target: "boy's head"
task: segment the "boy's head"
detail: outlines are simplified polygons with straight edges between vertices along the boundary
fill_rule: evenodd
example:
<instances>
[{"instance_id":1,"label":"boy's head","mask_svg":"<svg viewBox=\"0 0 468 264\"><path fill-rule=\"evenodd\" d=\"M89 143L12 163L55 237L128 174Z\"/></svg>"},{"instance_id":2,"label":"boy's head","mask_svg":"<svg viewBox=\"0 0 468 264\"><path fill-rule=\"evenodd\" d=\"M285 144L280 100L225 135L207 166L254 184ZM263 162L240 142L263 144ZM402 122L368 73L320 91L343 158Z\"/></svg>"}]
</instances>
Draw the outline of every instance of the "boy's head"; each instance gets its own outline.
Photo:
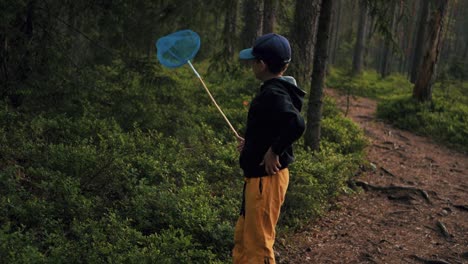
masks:
<instances>
[{"instance_id":1,"label":"boy's head","mask_svg":"<svg viewBox=\"0 0 468 264\"><path fill-rule=\"evenodd\" d=\"M285 70L287 65L291 60L291 48L288 40L284 37L280 35L274 33L270 33L257 38L252 48L245 49L240 52L239 58L243 60L260 60L264 62L267 66L269 71L274 74L278 74Z\"/></svg>"}]
</instances>

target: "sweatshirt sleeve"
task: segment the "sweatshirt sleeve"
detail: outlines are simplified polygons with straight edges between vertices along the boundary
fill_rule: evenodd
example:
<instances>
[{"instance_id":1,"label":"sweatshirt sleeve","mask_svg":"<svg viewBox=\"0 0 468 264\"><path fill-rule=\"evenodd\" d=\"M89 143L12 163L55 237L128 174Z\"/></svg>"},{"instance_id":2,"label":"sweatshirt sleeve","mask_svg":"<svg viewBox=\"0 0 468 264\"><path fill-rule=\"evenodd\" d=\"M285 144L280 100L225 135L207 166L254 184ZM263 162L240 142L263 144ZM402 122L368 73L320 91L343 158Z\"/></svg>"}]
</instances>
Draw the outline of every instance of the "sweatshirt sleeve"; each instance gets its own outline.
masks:
<instances>
[{"instance_id":1,"label":"sweatshirt sleeve","mask_svg":"<svg viewBox=\"0 0 468 264\"><path fill-rule=\"evenodd\" d=\"M276 122L274 127L279 130L279 135L272 144L272 150L275 154L280 155L302 135L305 129L305 122L299 111L294 106L288 93L281 91L272 91L269 96L271 114Z\"/></svg>"}]
</instances>

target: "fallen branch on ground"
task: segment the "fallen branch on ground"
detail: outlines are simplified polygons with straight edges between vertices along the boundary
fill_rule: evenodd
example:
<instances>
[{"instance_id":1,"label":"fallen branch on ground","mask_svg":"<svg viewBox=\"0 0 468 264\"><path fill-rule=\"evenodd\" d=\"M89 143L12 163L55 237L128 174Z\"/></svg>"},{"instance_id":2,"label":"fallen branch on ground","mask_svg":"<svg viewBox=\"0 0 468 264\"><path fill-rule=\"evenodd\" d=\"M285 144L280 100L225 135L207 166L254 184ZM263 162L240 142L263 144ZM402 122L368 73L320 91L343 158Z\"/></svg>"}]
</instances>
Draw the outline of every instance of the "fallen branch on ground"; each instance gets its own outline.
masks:
<instances>
[{"instance_id":1,"label":"fallen branch on ground","mask_svg":"<svg viewBox=\"0 0 468 264\"><path fill-rule=\"evenodd\" d=\"M373 190L385 192L392 192L403 191L415 193L421 195L428 203L433 204L430 200L429 196L426 191L423 190L418 188L403 186L377 186L370 184L366 182L357 180L355 183L356 183L356 185L361 187L365 189L366 190Z\"/></svg>"}]
</instances>

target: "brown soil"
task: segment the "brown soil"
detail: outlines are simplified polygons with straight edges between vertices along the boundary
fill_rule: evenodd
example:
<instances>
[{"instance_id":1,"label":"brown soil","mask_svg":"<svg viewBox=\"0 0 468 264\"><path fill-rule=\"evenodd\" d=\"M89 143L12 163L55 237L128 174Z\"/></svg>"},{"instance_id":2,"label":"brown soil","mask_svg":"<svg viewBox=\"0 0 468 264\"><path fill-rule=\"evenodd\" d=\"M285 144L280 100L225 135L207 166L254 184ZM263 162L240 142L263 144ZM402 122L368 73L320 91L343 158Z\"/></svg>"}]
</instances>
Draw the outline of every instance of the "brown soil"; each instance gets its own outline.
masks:
<instances>
[{"instance_id":1,"label":"brown soil","mask_svg":"<svg viewBox=\"0 0 468 264\"><path fill-rule=\"evenodd\" d=\"M334 208L320 219L314 221L306 228L288 237L278 238L277 245L279 263L453 263L468 263L468 156L435 143L430 139L397 129L375 118L376 101L352 96L349 100L348 116L361 126L370 141L366 154L371 165L356 178L357 185L363 186L363 191L355 195L339 197ZM347 109L347 97L334 90L328 89L325 95L335 97L340 107Z\"/></svg>"}]
</instances>

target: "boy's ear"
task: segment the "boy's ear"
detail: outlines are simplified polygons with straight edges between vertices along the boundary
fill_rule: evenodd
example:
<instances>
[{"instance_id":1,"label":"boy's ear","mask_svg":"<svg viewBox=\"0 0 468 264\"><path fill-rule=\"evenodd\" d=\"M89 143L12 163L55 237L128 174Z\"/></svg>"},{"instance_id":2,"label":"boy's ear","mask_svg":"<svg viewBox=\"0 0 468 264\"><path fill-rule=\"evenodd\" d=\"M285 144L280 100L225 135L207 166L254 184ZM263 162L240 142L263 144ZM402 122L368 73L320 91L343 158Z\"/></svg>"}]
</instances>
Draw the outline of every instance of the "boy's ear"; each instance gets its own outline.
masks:
<instances>
[{"instance_id":1,"label":"boy's ear","mask_svg":"<svg viewBox=\"0 0 468 264\"><path fill-rule=\"evenodd\" d=\"M281 72L282 75L288 68L289 64L289 63L285 65Z\"/></svg>"},{"instance_id":2,"label":"boy's ear","mask_svg":"<svg viewBox=\"0 0 468 264\"><path fill-rule=\"evenodd\" d=\"M268 69L268 67L266 63L262 60L259 60L260 63L262 67L262 71Z\"/></svg>"}]
</instances>

